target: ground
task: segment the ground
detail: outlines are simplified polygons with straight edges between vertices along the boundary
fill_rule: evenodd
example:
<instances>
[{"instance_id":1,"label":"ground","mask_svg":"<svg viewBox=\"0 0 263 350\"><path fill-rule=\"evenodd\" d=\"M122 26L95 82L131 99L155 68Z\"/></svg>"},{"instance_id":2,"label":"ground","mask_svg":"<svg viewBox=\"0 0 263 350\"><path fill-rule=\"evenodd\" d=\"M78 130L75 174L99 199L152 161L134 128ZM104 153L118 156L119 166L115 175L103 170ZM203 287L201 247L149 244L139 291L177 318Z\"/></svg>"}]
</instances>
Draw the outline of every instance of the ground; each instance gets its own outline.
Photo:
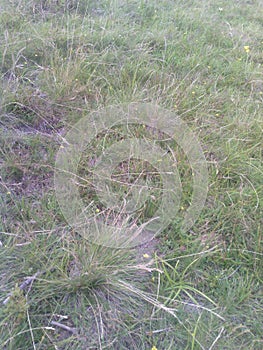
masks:
<instances>
[{"instance_id":1,"label":"ground","mask_svg":"<svg viewBox=\"0 0 263 350\"><path fill-rule=\"evenodd\" d=\"M262 217L263 81L262 77L263 13L261 1L166 0L162 1L124 0L45 0L2 0L0 4L0 49L1 72L0 95L0 276L0 348L9 350L48 349L152 349L156 350L211 349L262 349ZM79 193L84 203L93 203L95 213L113 220L112 213L105 209L91 184L94 164L108 147L127 138L158 139L157 145L169 151L176 163L182 186L182 196L178 213L167 227L151 240L132 249L100 246L86 238L65 219L57 198L54 183L54 171L58 152L64 144L67 133L80 120L111 106L129 105L133 103L157 105L183 121L199 140L208 170L208 191L205 204L193 226L187 231L182 229L182 219L190 206L193 184L191 165L183 149L174 142L164 142L167 135L149 126L136 125L126 129L119 125L99 135L91 142L80 160L77 172ZM137 178L143 179L152 190L150 198L140 210L140 222L151 218L159 204L161 181L149 162L131 159L120 162L112 178L115 193L121 198L128 198L129 189L136 189Z\"/></svg>"}]
</instances>

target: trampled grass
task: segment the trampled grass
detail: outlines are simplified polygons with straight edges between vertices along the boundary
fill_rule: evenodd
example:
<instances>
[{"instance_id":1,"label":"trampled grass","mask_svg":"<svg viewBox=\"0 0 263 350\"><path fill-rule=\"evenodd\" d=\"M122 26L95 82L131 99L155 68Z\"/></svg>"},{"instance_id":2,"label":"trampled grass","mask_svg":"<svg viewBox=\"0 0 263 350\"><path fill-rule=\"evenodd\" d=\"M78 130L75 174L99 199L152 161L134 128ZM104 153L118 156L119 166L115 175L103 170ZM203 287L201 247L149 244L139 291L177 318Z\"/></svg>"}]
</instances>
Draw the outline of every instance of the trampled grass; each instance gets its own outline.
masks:
<instances>
[{"instance_id":1,"label":"trampled grass","mask_svg":"<svg viewBox=\"0 0 263 350\"><path fill-rule=\"evenodd\" d=\"M163 1L79 0L44 1L2 0L0 4L0 48L1 73L0 96L0 189L1 193L0 250L0 348L9 350L48 349L156 349L160 350L201 349L262 349L262 218L263 80L262 76L263 16L261 1L167 0ZM199 138L207 162L209 177L209 187L206 203L199 218L188 233L181 230L181 218L191 203L192 177L190 163L181 149L170 142L169 149L176 159L183 190L178 217L150 243L131 249L105 248L87 240L65 220L56 198L53 181L55 160L66 133L82 117L109 106L132 102L155 103L179 116ZM141 220L150 218L159 202L159 192L154 189L160 180L149 163L133 160L129 164L125 159L114 174L115 192L122 198L129 198L129 190L136 188L138 177L152 187L151 198L141 210ZM84 203L94 202L95 213L109 215L91 185L93 163L108 146L125 138L121 126L101 134L89 146L79 165L78 184ZM155 131L141 125L129 128L130 137L156 138ZM158 135L160 145L165 135Z\"/></svg>"}]
</instances>

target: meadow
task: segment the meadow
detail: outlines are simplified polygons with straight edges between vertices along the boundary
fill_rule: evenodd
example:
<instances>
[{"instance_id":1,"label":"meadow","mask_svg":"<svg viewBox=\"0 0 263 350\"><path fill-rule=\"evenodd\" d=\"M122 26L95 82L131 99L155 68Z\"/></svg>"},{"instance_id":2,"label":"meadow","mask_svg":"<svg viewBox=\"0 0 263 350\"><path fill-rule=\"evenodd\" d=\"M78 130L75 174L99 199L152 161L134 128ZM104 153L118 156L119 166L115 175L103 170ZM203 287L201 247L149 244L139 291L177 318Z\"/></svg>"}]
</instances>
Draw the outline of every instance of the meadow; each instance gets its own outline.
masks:
<instances>
[{"instance_id":1,"label":"meadow","mask_svg":"<svg viewBox=\"0 0 263 350\"><path fill-rule=\"evenodd\" d=\"M0 95L0 348L6 350L126 349L151 350L262 350L262 268L263 136L263 9L261 0L162 0L0 0L0 54L1 70ZM191 204L193 185L191 166L183 150L174 143L167 145L177 161L183 191L178 216L150 242L128 249L99 245L86 238L64 218L54 187L54 172L56 156L68 131L82 118L105 108L134 103L153 103L179 117L197 137L204 153L208 172L208 191L205 204L195 223L187 232L181 228L182 217ZM99 134L90 144L80 161L78 169L80 195L84 203L93 202L95 213L103 212L104 208L90 183L92 179L92 164L106 148L127 137L120 126L104 134ZM115 192L121 197L125 196L138 174L153 187L161 181L151 165L134 158L129 164L123 162L115 172ZM153 192L141 213L140 220L150 219L158 206L159 192ZM156 138L155 130L135 125L129 129L130 137Z\"/></svg>"}]
</instances>

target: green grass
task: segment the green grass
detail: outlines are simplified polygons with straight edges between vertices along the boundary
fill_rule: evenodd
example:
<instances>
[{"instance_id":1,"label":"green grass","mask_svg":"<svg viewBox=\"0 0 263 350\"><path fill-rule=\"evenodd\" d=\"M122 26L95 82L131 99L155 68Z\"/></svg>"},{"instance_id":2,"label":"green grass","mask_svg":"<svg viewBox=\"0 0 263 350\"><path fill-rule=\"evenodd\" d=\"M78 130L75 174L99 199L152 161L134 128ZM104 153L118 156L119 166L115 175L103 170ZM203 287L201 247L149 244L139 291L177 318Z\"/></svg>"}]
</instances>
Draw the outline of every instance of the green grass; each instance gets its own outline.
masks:
<instances>
[{"instance_id":1,"label":"green grass","mask_svg":"<svg viewBox=\"0 0 263 350\"><path fill-rule=\"evenodd\" d=\"M249 2L244 0L215 2L210 0L164 1L81 0L13 1L3 0L0 5L0 52L1 72L0 95L0 277L0 348L9 350L48 349L155 349L161 350L206 349L262 349L262 217L263 81L262 76L263 12L260 0ZM133 102L155 102L178 115L198 137L206 157L209 174L209 189L206 203L200 216L189 232L184 232L179 223L190 204L192 189L191 168L182 150L174 144L168 144L177 160L183 191L178 216L153 242L130 250L101 247L86 240L63 217L54 191L53 178L56 155L66 133L76 122L90 113L112 105ZM117 140L123 140L124 129L117 127L105 134L101 134L89 146L79 165L80 192L84 202L94 201L95 208L109 216L91 185L90 163ZM150 164L131 158L131 164L123 163L116 169L114 189L120 198L125 198L140 176L152 186L160 183ZM158 203L159 192L155 191L142 209L140 219L150 218ZM136 126L129 129L130 137L155 138L155 131ZM27 280L28 286L20 287Z\"/></svg>"}]
</instances>

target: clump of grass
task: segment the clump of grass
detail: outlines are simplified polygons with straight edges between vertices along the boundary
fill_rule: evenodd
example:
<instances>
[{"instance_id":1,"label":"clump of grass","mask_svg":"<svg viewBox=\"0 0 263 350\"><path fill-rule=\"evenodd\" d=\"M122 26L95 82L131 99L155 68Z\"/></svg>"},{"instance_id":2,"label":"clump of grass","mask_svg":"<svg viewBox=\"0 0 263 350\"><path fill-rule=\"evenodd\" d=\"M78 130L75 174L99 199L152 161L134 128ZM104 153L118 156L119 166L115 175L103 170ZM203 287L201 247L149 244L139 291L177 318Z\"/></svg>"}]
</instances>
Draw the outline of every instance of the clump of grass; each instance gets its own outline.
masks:
<instances>
[{"instance_id":1,"label":"clump of grass","mask_svg":"<svg viewBox=\"0 0 263 350\"><path fill-rule=\"evenodd\" d=\"M160 294L160 286L156 289L154 281L161 283L162 288L165 279L173 280L173 276L168 273L163 262L155 267L147 256L144 261L139 263L135 251L119 250L97 246L84 241L82 237L73 232L64 231L60 237L51 232L35 234L35 237L28 237L26 243L14 243L20 241L19 237L11 237L1 252L1 266L8 272L2 277L1 291L2 308L1 323L6 326L1 331L1 343L3 347L29 347L33 346L41 348L53 345L69 348L73 345L84 346L88 341L91 348L98 346L102 347L111 344L127 344L131 340L136 343L137 348L142 344L150 344L153 340L142 334L143 339L137 339L136 332L144 325L151 334L150 322L159 323L166 314L171 320L171 327L178 328L190 335L188 327L178 315L174 303L175 298L168 297ZM205 298L204 294L194 288L190 288L192 294L201 295ZM179 288L183 292L188 293L188 287L182 283ZM192 297L191 305L200 307L199 302ZM207 307L202 308L208 312L213 312ZM165 278L161 277L164 272Z\"/></svg>"}]
</instances>

